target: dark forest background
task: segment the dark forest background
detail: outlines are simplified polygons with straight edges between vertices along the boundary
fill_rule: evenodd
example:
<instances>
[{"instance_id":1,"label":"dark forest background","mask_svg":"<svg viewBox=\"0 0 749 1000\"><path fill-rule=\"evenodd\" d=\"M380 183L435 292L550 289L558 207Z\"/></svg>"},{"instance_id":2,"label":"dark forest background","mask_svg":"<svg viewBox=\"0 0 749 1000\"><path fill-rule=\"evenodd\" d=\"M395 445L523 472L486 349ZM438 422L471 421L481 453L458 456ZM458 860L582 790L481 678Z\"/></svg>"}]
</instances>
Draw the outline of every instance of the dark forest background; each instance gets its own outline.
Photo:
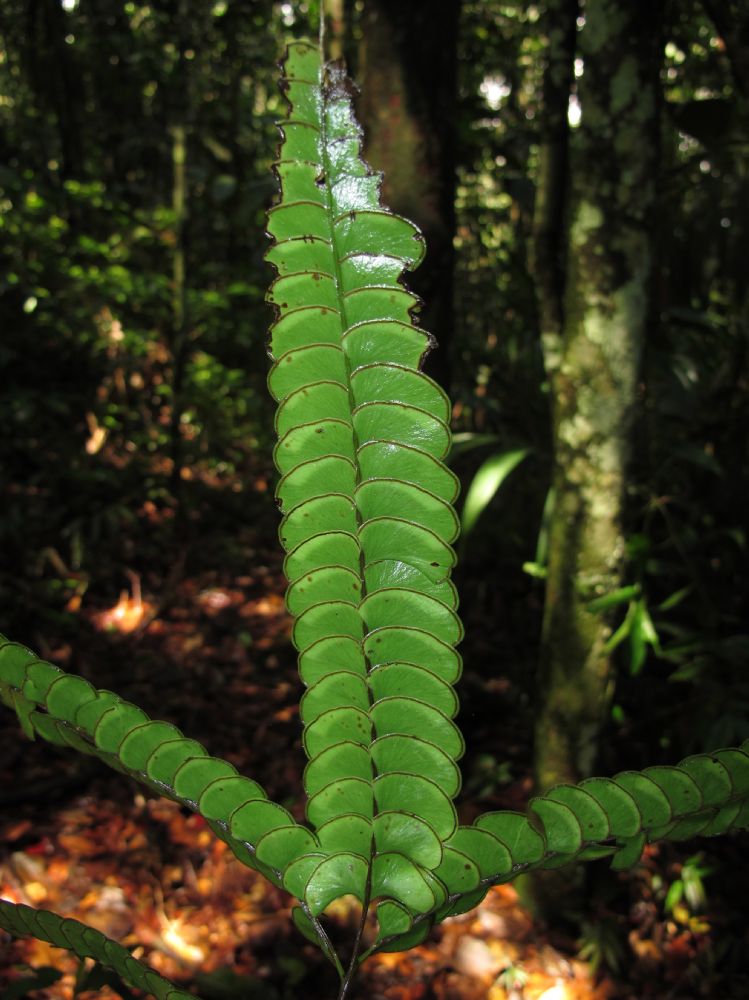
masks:
<instances>
[{"instance_id":1,"label":"dark forest background","mask_svg":"<svg viewBox=\"0 0 749 1000\"><path fill-rule=\"evenodd\" d=\"M358 80L368 160L385 174L384 201L422 226L430 252L411 285L424 299L422 322L441 342L427 369L452 393L455 443L450 460L473 504L465 511L458 583L467 635L460 721L469 742L463 797L465 814L522 804L534 786L664 762L749 738L747 541L749 480L749 10L743 0L550 0L546 2L339 0L328 5L328 45ZM287 639L272 462L273 406L266 390L269 268L263 218L276 193L273 163L283 100L275 83L285 40L317 32L317 4L246 0L4 0L0 14L0 602L2 633L177 722L219 754L248 741L248 768L264 762L290 801L296 796L301 762L279 764L299 747L298 684ZM647 883L654 915L694 945L674 996L745 994L741 899L733 863L744 856L737 839L657 852ZM272 700L277 735L248 738L238 699L242 670L253 676L240 694ZM627 965L627 927L618 926L619 951L600 936L603 917L583 934L602 968ZM530 886L526 903L551 921L566 915ZM21 767L28 751L20 749L5 764Z\"/></svg>"}]
</instances>

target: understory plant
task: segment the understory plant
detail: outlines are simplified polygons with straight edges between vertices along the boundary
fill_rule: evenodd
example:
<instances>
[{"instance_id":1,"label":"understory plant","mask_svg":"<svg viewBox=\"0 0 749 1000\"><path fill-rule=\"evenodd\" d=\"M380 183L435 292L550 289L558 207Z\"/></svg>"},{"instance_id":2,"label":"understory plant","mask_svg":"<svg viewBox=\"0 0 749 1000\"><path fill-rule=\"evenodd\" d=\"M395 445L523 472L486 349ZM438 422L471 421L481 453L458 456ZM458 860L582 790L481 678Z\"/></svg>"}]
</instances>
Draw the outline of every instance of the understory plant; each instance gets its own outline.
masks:
<instances>
[{"instance_id":1,"label":"understory plant","mask_svg":"<svg viewBox=\"0 0 749 1000\"><path fill-rule=\"evenodd\" d=\"M417 300L400 281L425 255L418 228L380 205L380 181L360 156L361 133L352 111L351 86L339 64L324 64L319 46L297 41L288 47L281 86L288 102L277 169L281 200L268 214L269 260L278 272L268 294L278 313L270 332L270 391L277 401L275 457L289 609L305 692L301 704L305 752L306 823L298 822L255 782L168 723L150 720L139 707L39 659L26 647L3 639L0 648L0 698L16 712L25 734L91 755L199 814L240 860L295 897L293 919L300 932L320 947L340 975L339 1000L346 996L359 966L370 954L414 947L443 919L476 906L491 887L530 870L607 857L615 870L632 866L650 841L710 836L749 826L749 745L686 758L675 766L659 766L558 786L530 800L526 812L494 811L461 826L455 808L464 742L455 722L462 631L451 574L459 523L453 508L459 485L443 461L450 445L450 405L443 391L419 369L433 341L412 319ZM0 901L0 925L15 935L33 935L111 968L126 982L165 1000L189 997L97 930L47 911ZM346 894L359 899L362 919L345 956L338 955L325 929L325 910Z\"/></svg>"}]
</instances>

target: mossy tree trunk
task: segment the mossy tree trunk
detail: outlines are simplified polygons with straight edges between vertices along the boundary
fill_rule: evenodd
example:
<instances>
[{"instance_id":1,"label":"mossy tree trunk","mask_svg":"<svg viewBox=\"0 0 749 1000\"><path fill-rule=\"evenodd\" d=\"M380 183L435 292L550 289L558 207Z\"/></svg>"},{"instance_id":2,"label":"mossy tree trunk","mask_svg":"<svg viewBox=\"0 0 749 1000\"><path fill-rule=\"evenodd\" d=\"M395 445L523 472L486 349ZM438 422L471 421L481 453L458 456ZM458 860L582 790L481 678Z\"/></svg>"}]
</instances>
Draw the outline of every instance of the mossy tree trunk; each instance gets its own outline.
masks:
<instances>
[{"instance_id":1,"label":"mossy tree trunk","mask_svg":"<svg viewBox=\"0 0 749 1000\"><path fill-rule=\"evenodd\" d=\"M447 387L449 380L450 343L453 325L453 241L455 226L455 112L457 77L457 47L460 0L444 0L437 9L430 0L366 0L362 17L358 75L363 89L358 111L365 131L365 156L374 168L385 172L383 196L387 206L417 223L425 235L428 251L425 261L408 283L425 301L421 324L436 336L440 348L427 359L429 373Z\"/></svg>"},{"instance_id":2,"label":"mossy tree trunk","mask_svg":"<svg viewBox=\"0 0 749 1000\"><path fill-rule=\"evenodd\" d=\"M552 391L555 505L551 523L540 673L540 703L536 727L535 776L538 789L587 776L594 767L600 732L610 705L614 671L605 647L612 631L609 622L588 610L589 602L621 585L625 548L622 520L633 413L636 404L640 358L650 311L653 219L655 210L658 127L659 4L650 0L587 0L577 53L585 68L578 87L583 119L572 135L563 300L544 304L543 294L553 294L554 280L541 283L544 359ZM557 203L542 186L559 177L550 173L541 177L540 205ZM550 260L558 266L561 250Z\"/></svg>"}]
</instances>

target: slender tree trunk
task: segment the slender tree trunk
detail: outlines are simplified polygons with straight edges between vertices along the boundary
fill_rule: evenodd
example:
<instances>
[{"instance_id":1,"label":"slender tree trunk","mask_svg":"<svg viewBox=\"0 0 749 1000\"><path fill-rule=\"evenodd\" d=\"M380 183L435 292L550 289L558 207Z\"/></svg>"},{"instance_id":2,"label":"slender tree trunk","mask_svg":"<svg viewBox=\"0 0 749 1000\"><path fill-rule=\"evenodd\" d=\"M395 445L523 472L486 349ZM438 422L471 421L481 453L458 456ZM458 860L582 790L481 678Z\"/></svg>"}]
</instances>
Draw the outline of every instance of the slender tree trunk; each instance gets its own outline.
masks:
<instances>
[{"instance_id":1,"label":"slender tree trunk","mask_svg":"<svg viewBox=\"0 0 749 1000\"><path fill-rule=\"evenodd\" d=\"M187 217L187 191L186 164L187 146L185 125L179 124L171 128L172 142L173 186L172 205L174 216L174 244L172 258L172 312L171 351L173 359L172 402L170 425L171 479L171 491L179 505L181 497L181 477L183 461L183 446L181 424L183 405L183 389L187 347L186 280L185 228Z\"/></svg>"},{"instance_id":2,"label":"slender tree trunk","mask_svg":"<svg viewBox=\"0 0 749 1000\"><path fill-rule=\"evenodd\" d=\"M326 58L333 60L339 60L344 58L344 52L346 28L344 13L344 0L323 0L322 8L326 23Z\"/></svg>"},{"instance_id":3,"label":"slender tree trunk","mask_svg":"<svg viewBox=\"0 0 749 1000\"><path fill-rule=\"evenodd\" d=\"M610 623L588 611L589 601L620 586L625 552L622 520L633 413L636 403L639 365L648 317L653 250L651 230L656 203L656 171L658 159L658 107L659 3L649 0L587 0L578 54L585 62L579 92L583 119L573 138L565 294L561 312L561 335L544 337L545 364L552 388L555 504L550 533L548 574L541 649L540 700L536 730L535 775L538 789L589 775L595 763L600 732L609 709L613 680L612 665L605 646L611 632Z\"/></svg>"},{"instance_id":4,"label":"slender tree trunk","mask_svg":"<svg viewBox=\"0 0 749 1000\"><path fill-rule=\"evenodd\" d=\"M172 361L170 436L169 444L171 463L170 488L176 504L175 525L180 532L184 522L182 471L184 461L184 444L181 425L184 406L184 382L189 350L188 337L187 293L187 247L189 212L189 197L187 172L188 140L188 123L191 117L191 103L190 82L185 53L191 47L187 0L175 0L174 9L177 31L179 54L172 86L171 102L172 174L172 207L174 215L174 240L172 258L172 309L169 345Z\"/></svg>"},{"instance_id":5,"label":"slender tree trunk","mask_svg":"<svg viewBox=\"0 0 749 1000\"><path fill-rule=\"evenodd\" d=\"M81 116L85 101L81 75L75 63L75 54L65 40L67 32L66 14L58 0L27 0L25 15L27 27L26 56L30 80L34 89L54 111L57 122L60 146L60 176L64 179L84 176L85 169L81 129Z\"/></svg>"},{"instance_id":6,"label":"slender tree trunk","mask_svg":"<svg viewBox=\"0 0 749 1000\"><path fill-rule=\"evenodd\" d=\"M563 329L563 308L566 273L566 216L568 209L569 177L569 134L568 115L569 99L573 84L576 41L576 23L579 12L579 0L548 0L541 25L546 41L546 56L543 80L538 165L531 248L531 266L535 283L541 336L547 358L559 352Z\"/></svg>"},{"instance_id":7,"label":"slender tree trunk","mask_svg":"<svg viewBox=\"0 0 749 1000\"><path fill-rule=\"evenodd\" d=\"M453 241L455 226L455 140L454 131L457 76L457 40L460 0L444 0L437 11L431 0L366 0L363 17L359 73L363 88L359 111L365 130L367 159L375 169L384 170L383 198L390 208L416 222L425 234L428 250L427 259L407 283L425 302L421 323L437 337L440 349L428 358L428 371L445 386L449 381L449 360L453 318Z\"/></svg>"}]
</instances>

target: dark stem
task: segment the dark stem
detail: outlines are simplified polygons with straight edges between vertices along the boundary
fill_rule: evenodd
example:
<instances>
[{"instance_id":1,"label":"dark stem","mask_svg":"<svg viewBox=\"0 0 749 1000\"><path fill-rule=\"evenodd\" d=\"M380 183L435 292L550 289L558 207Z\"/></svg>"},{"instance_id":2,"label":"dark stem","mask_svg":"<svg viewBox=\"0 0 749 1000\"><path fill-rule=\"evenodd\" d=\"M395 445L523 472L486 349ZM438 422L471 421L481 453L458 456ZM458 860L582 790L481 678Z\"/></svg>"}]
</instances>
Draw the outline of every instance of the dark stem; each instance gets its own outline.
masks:
<instances>
[{"instance_id":1,"label":"dark stem","mask_svg":"<svg viewBox=\"0 0 749 1000\"><path fill-rule=\"evenodd\" d=\"M323 952L333 963L340 978L344 979L344 972L338 956L330 940L318 918L311 913L308 906L303 902L301 902L301 908L313 924L323 947Z\"/></svg>"},{"instance_id":2,"label":"dark stem","mask_svg":"<svg viewBox=\"0 0 749 1000\"><path fill-rule=\"evenodd\" d=\"M358 967L359 950L370 903L372 871L372 861L375 851L375 846L373 841L370 850L370 860L362 905L362 914L354 941L349 966L342 980L337 1000L344 1000L356 974Z\"/></svg>"}]
</instances>

